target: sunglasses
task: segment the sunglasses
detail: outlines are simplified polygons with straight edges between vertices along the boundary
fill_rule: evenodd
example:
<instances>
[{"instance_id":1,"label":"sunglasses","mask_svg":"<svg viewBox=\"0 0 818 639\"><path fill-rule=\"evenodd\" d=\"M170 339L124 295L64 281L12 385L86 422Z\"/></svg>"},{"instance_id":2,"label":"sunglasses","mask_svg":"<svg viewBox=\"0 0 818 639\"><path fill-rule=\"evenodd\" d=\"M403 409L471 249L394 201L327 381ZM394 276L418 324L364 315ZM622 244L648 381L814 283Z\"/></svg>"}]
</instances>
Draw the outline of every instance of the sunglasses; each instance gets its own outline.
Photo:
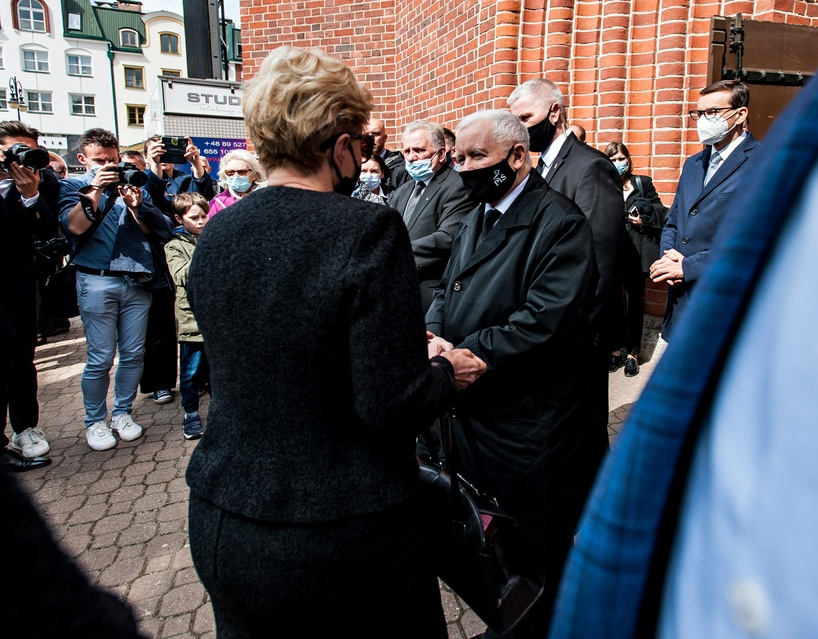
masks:
<instances>
[{"instance_id":1,"label":"sunglasses","mask_svg":"<svg viewBox=\"0 0 818 639\"><path fill-rule=\"evenodd\" d=\"M231 177L237 175L241 176L245 176L249 175L252 171L248 169L243 169L241 170L226 170L225 173L226 176Z\"/></svg>"}]
</instances>

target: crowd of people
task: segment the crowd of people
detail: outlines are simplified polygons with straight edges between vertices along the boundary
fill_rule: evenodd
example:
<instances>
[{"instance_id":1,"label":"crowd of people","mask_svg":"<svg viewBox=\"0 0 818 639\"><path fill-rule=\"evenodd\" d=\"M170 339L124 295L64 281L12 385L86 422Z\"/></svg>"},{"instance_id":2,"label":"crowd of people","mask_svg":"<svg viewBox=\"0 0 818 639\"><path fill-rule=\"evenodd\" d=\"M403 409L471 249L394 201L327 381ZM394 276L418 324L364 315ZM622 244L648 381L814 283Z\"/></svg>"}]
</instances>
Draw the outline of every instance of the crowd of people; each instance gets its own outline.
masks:
<instances>
[{"instance_id":1,"label":"crowd of people","mask_svg":"<svg viewBox=\"0 0 818 639\"><path fill-rule=\"evenodd\" d=\"M178 377L185 439L200 439L188 465L190 542L195 566L212 600L219 637L263 636L271 627L307 624L314 633L347 627L373 637L388 624L401 627L401 636L447 636L434 567L423 527L423 504L412 489L416 459L438 443L420 436L461 397L453 433L465 478L476 484L485 473L502 508L515 517L537 550L535 561L545 576L545 593L509 637L546 637L567 558L575 542L584 506L608 450L608 380L621 366L628 377L639 374L646 280L669 286L662 339L691 332L684 320L694 288L712 263L711 249L743 176L755 165L759 145L747 128L749 89L739 81L722 81L703 89L691 116L705 149L686 161L671 209L667 208L622 141L611 141L603 152L585 143L585 129L569 123L564 94L547 78L525 81L508 96L508 109L476 111L450 130L428 120L412 121L401 131L399 150L388 150L389 130L373 113L372 97L343 63L322 52L282 46L271 53L245 87L243 114L255 153L238 149L221 158L215 182L201 153L188 139L186 172L163 160L166 147L159 135L145 142L144 152L120 152L115 135L93 128L80 137L78 158L87 172L74 178L16 158L3 164L0 213L21 240L6 260L15 276L3 291L3 408L14 432L3 453L11 470L31 470L49 464L47 437L37 426L36 373L33 360L37 337L35 243L63 235L69 243L88 355L81 381L86 441L96 451L143 436L132 409L139 388L159 403L171 402ZM553 626L565 636L606 636L601 631L573 634L568 609L594 603L565 584ZM0 149L18 142L37 149L37 131L15 123L0 123ZM661 627L671 636L687 627L671 601ZM467 415L481 455L476 460L458 425ZM379 583L368 595L366 615L352 583ZM689 594L690 577L674 567L672 586ZM213 393L207 423L199 415L200 394ZM311 612L317 599L330 605L333 614L318 619ZM113 408L106 401L116 352Z\"/></svg>"}]
</instances>

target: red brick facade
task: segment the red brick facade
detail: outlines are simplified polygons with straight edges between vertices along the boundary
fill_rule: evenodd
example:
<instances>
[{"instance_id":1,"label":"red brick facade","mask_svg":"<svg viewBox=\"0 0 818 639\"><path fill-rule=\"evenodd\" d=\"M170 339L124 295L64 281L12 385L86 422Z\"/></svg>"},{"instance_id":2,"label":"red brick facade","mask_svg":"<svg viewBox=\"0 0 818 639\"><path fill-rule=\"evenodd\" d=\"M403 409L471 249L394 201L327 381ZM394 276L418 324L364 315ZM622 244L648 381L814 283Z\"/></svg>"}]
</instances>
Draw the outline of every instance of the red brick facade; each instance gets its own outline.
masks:
<instances>
[{"instance_id":1,"label":"red brick facade","mask_svg":"<svg viewBox=\"0 0 818 639\"><path fill-rule=\"evenodd\" d=\"M245 77L251 77L267 52L278 45L317 46L348 62L358 78L370 88L376 101L376 114L386 122L394 149L401 128L414 119L431 119L453 129L462 117L480 108L506 108L506 96L522 81L541 76L555 81L565 92L569 118L589 130L588 142L601 150L612 140L623 140L630 148L636 170L649 172L665 202L670 204L684 159L701 148L686 115L707 78L710 17L742 14L749 19L818 26L818 3L814 0L705 1L701 0L375 0L361 3L348 0L315 0L293 1L242 0L241 12Z\"/></svg>"},{"instance_id":2,"label":"red brick facade","mask_svg":"<svg viewBox=\"0 0 818 639\"><path fill-rule=\"evenodd\" d=\"M685 113L706 81L710 17L742 13L746 18L818 26L818 4L813 0L769 0L717 2L702 0L589 0L375 0L367 3L344 0L277 1L244 0L241 5L245 75L252 75L269 49L284 44L319 47L348 62L375 97L378 115L384 119L395 141L401 128L412 119L429 118L453 129L461 117L479 108L504 108L506 97L520 81L544 76L558 83L566 93L569 118L589 130L589 143L602 149L610 140L623 140L632 152L637 170L647 170L669 202L685 157L700 149L693 127L687 126Z\"/></svg>"}]
</instances>

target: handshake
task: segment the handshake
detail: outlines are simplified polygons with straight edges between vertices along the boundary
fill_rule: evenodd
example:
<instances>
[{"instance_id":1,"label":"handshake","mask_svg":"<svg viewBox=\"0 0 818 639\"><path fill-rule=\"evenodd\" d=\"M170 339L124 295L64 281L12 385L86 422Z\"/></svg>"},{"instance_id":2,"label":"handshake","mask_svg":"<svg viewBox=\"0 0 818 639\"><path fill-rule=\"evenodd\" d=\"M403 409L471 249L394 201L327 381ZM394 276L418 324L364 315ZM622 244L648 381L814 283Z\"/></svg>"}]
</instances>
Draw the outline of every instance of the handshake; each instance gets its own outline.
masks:
<instances>
[{"instance_id":1,"label":"handshake","mask_svg":"<svg viewBox=\"0 0 818 639\"><path fill-rule=\"evenodd\" d=\"M459 391L463 390L478 379L487 369L485 362L476 356L468 349L455 349L453 344L427 331L427 346L429 357L442 356L452 364L455 374L455 383Z\"/></svg>"}]
</instances>

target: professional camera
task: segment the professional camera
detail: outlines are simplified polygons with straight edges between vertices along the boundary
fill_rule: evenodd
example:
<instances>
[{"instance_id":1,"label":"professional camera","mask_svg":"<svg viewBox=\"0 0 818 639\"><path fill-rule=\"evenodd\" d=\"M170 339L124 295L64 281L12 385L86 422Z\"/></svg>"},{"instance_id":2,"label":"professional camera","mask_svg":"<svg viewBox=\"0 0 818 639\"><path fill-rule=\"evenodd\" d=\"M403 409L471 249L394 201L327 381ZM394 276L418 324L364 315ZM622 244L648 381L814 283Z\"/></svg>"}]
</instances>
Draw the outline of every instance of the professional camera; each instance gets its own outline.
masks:
<instances>
[{"instance_id":1,"label":"professional camera","mask_svg":"<svg viewBox=\"0 0 818 639\"><path fill-rule=\"evenodd\" d=\"M45 168L49 165L50 159L48 152L42 149L37 148L33 148L21 143L16 143L9 147L3 151L5 157L1 164L5 169L9 170L13 161L19 165L24 166L32 170L40 170Z\"/></svg>"},{"instance_id":2,"label":"professional camera","mask_svg":"<svg viewBox=\"0 0 818 639\"><path fill-rule=\"evenodd\" d=\"M148 176L133 163L125 162L120 162L116 167L119 177L119 181L111 186L130 185L138 187L142 187L148 183Z\"/></svg>"}]
</instances>

